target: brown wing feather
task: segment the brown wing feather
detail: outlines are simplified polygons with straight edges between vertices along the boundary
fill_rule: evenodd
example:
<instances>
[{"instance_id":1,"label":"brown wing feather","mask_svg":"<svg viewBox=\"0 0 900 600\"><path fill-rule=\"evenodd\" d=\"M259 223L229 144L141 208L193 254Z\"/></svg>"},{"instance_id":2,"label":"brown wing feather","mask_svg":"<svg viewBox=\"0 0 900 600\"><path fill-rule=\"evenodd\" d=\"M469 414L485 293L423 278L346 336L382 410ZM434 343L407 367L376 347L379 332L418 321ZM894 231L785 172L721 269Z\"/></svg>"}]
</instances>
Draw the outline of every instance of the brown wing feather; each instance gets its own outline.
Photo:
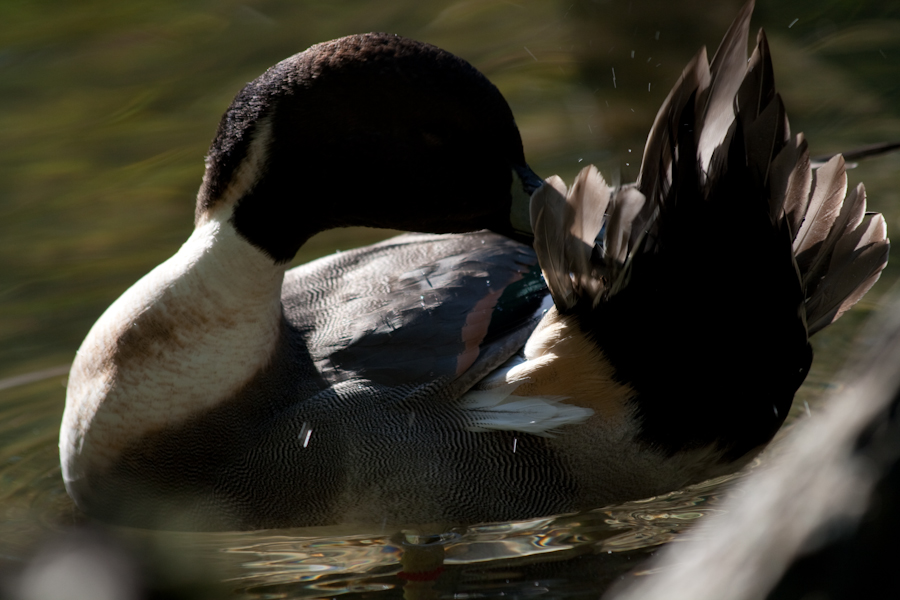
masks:
<instances>
[{"instance_id":1,"label":"brown wing feather","mask_svg":"<svg viewBox=\"0 0 900 600\"><path fill-rule=\"evenodd\" d=\"M786 221L793 236L796 236L805 217L809 200L809 195L812 184L812 172L810 166L810 160L807 142L802 133L797 135L796 142L799 156L790 167L791 170L786 183L784 198L784 209Z\"/></svg>"},{"instance_id":2,"label":"brown wing feather","mask_svg":"<svg viewBox=\"0 0 900 600\"><path fill-rule=\"evenodd\" d=\"M555 176L550 178L532 196L530 209L535 239L534 246L547 284L557 308L563 311L571 309L582 297L599 298L604 288L603 281L596 274L591 259L596 240L601 230L610 200L610 189L594 166L590 166L581 171L572 187L567 191L561 179Z\"/></svg>"},{"instance_id":3,"label":"brown wing feather","mask_svg":"<svg viewBox=\"0 0 900 600\"><path fill-rule=\"evenodd\" d=\"M691 96L694 90L705 90L710 84L711 76L705 47L701 49L684 69L681 76L659 109L649 133L642 160L642 167L637 182L637 188L647 198L659 193L660 186L664 185L671 172L671 165L674 159L670 142L670 123L673 117L681 114L685 104Z\"/></svg>"},{"instance_id":4,"label":"brown wing feather","mask_svg":"<svg viewBox=\"0 0 900 600\"><path fill-rule=\"evenodd\" d=\"M821 280L817 282L815 290L806 300L806 308L810 336L833 322L856 303L874 285L887 262L889 251L889 241L886 235L886 224L882 214L868 212L856 228L843 234L835 245L828 268Z\"/></svg>"},{"instance_id":5,"label":"brown wing feather","mask_svg":"<svg viewBox=\"0 0 900 600\"><path fill-rule=\"evenodd\" d=\"M711 80L708 91L698 88L698 102L702 102L706 95L704 110L697 113L702 115L702 128L698 138L698 155L701 160L702 169L706 171L714 150L721 144L733 120L733 102L747 71L747 47L749 23L755 3L751 0L745 4L725 35L710 65Z\"/></svg>"}]
</instances>

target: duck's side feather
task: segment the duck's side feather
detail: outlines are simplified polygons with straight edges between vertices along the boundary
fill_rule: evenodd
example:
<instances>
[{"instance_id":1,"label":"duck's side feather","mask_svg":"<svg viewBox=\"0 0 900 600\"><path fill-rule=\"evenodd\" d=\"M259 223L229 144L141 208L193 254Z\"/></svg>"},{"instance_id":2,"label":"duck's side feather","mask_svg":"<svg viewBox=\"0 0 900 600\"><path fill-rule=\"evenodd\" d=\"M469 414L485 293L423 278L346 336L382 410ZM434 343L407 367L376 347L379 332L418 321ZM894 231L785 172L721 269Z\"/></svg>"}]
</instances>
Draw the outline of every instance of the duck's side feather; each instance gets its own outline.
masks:
<instances>
[{"instance_id":1,"label":"duck's side feather","mask_svg":"<svg viewBox=\"0 0 900 600\"><path fill-rule=\"evenodd\" d=\"M311 328L309 349L321 375L333 383L362 377L383 385L420 384L446 377L455 381L461 393L523 346L540 316L539 310L547 293L533 249L494 234L484 232L453 236L415 234L402 236L362 249L336 254L290 271L285 278L282 297L287 321L294 327Z\"/></svg>"}]
</instances>

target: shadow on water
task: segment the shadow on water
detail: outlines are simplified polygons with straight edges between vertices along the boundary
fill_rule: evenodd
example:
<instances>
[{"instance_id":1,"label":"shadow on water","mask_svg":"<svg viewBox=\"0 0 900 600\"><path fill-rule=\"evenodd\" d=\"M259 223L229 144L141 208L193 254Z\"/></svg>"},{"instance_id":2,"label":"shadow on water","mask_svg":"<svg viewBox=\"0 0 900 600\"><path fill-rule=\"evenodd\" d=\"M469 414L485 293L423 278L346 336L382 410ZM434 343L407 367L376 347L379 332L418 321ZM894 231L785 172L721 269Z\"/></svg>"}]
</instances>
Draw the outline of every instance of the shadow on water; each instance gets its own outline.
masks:
<instances>
[{"instance_id":1,"label":"shadow on water","mask_svg":"<svg viewBox=\"0 0 900 600\"><path fill-rule=\"evenodd\" d=\"M296 530L198 535L106 529L85 543L69 541L94 526L77 513L61 486L56 443L64 398L65 368L93 321L124 289L175 251L189 235L204 153L222 111L242 85L279 60L316 42L359 31L389 30L433 43L468 59L498 85L516 113L530 163L539 174L571 177L591 161L614 179L633 180L652 117L685 63L702 44L716 45L736 12L740 2L635 0L418 3L407 0L360 2L114 2L96 0L73 6L57 2L3 3L0 13L0 189L0 580L10 585L53 565L67 547L138 556L145 585L191 597L306 597L405 592L409 597L594 596L692 523L716 508L727 478L647 501L519 523L489 524L450 532L442 540L408 538L394 531ZM805 131L814 155L900 138L900 10L876 2L765 2L759 3L753 23L767 28L778 80L794 131ZM898 274L891 264L862 305L813 340L817 355L810 378L798 394L782 439L796 419L814 410L823 391L841 384L833 379L860 325ZM890 232L900 228L897 155L867 160L848 177L866 183L870 209L885 213ZM351 228L320 235L304 248L296 262L381 239L388 233ZM756 463L769 461L782 448L778 441Z\"/></svg>"}]
</instances>

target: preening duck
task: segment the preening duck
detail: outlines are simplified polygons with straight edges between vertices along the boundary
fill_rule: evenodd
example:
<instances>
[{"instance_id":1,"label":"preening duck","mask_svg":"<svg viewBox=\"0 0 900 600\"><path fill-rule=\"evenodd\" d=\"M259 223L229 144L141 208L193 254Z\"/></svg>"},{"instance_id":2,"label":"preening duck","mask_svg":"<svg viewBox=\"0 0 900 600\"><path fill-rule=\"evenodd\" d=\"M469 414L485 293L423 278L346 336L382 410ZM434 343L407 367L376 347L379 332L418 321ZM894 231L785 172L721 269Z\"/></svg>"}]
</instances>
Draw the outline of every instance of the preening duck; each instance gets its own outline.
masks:
<instances>
[{"instance_id":1,"label":"preening duck","mask_svg":"<svg viewBox=\"0 0 900 600\"><path fill-rule=\"evenodd\" d=\"M140 526L175 528L261 528L354 522L378 524L466 523L516 519L583 509L660 493L740 468L770 440L783 421L813 358L807 337L836 319L872 286L888 258L884 218L866 212L862 184L848 193L841 157L813 171L803 136L791 136L763 32L746 60L751 3L741 10L710 65L702 49L675 85L650 130L638 183L611 188L594 168L584 169L570 189L554 176L544 182L528 168L512 113L498 90L467 62L426 44L387 34L356 35L317 45L271 68L239 93L219 124L197 200L195 232L175 255L135 284L101 316L80 348L70 375L59 444L65 485L78 506L101 519ZM421 231L286 270L298 247L318 231L352 224Z\"/></svg>"}]
</instances>

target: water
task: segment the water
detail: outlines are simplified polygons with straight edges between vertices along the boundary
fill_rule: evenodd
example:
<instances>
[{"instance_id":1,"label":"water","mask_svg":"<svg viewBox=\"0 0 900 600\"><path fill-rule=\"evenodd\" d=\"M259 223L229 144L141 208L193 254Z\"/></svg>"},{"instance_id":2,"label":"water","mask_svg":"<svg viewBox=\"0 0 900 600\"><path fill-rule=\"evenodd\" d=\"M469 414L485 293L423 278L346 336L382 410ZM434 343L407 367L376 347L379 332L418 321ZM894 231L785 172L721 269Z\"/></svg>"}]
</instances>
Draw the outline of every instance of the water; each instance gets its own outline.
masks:
<instances>
[{"instance_id":1,"label":"water","mask_svg":"<svg viewBox=\"0 0 900 600\"><path fill-rule=\"evenodd\" d=\"M68 364L89 327L110 302L148 270L172 254L191 232L194 195L202 173L202 158L220 115L240 87L272 64L316 42L359 31L392 31L434 43L468 59L501 88L516 114L531 166L542 176L557 173L569 181L584 164L596 163L610 180L634 179L644 138L658 106L682 68L700 45L717 46L739 3L638 1L624 2L417 2L402 0L367 2L94 2L46 2L0 4L0 236L0 581L13 581L38 552L90 523L72 506L60 482L56 442L66 382L58 367ZM246 598L432 593L463 598L514 595L593 596L716 506L727 478L656 499L521 523L492 524L451 532L440 545L444 571L435 584L412 582L398 575L414 558L440 565L428 542L412 543L400 532L329 529L210 534L176 534L117 529L109 534L147 565L155 585ZM765 2L758 6L753 24L767 27L778 80L794 131L805 131L814 155L900 137L900 8L854 2ZM790 422L817 408L821 392L841 384L836 377L857 328L898 275L893 264L859 308L815 338L816 362L791 411ZM869 160L850 174L851 184L865 180L871 209L886 213L889 231L899 231L898 155ZM304 248L297 261L381 239L385 232L352 229L321 235ZM758 463L780 451L777 440ZM11 379L49 369L42 378Z\"/></svg>"}]
</instances>

